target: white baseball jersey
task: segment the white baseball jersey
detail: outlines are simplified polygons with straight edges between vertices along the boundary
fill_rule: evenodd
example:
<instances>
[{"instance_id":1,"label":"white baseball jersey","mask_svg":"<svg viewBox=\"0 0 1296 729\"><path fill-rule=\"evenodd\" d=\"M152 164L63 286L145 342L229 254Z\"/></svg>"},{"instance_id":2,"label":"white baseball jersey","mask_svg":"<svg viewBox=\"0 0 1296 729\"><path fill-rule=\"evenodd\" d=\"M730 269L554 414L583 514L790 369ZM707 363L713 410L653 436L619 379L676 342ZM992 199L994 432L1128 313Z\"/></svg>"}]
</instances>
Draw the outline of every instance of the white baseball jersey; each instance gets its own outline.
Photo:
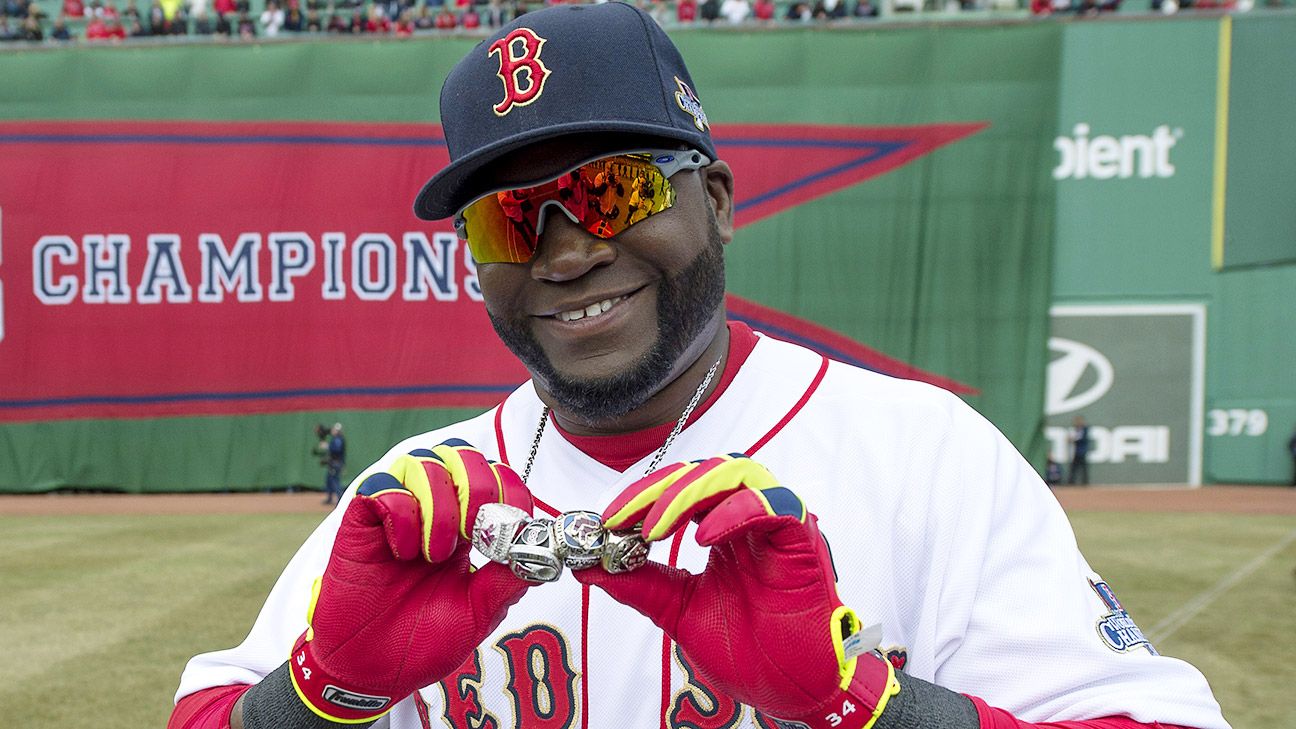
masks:
<instances>
[{"instance_id":1,"label":"white baseball jersey","mask_svg":"<svg viewBox=\"0 0 1296 729\"><path fill-rule=\"evenodd\" d=\"M664 463L743 451L765 465L817 515L834 557L842 601L856 610L865 625L883 625L882 646L904 651L907 674L978 697L1027 721L1042 722L1126 715L1136 720L1211 729L1228 727L1202 674L1185 662L1157 654L1080 553L1059 503L1000 432L954 395L926 384L895 379L825 359L799 346L761 336L726 388L673 442ZM648 619L565 574L559 582L532 587L457 674L402 701L382 721L391 727L753 727L764 726L763 716L710 691ZM245 641L237 648L196 656L184 672L176 699L208 686L256 682L283 663L303 630L312 581L322 573L352 489L288 563ZM643 475L652 455L619 473L577 449L550 423L540 443L528 484L544 510L604 509L623 488ZM355 480L381 469L399 454L459 437L521 472L543 408L529 382L482 416L405 440ZM699 572L707 559L689 527L681 537L654 545L652 558ZM735 337L752 333L735 324Z\"/></svg>"}]
</instances>

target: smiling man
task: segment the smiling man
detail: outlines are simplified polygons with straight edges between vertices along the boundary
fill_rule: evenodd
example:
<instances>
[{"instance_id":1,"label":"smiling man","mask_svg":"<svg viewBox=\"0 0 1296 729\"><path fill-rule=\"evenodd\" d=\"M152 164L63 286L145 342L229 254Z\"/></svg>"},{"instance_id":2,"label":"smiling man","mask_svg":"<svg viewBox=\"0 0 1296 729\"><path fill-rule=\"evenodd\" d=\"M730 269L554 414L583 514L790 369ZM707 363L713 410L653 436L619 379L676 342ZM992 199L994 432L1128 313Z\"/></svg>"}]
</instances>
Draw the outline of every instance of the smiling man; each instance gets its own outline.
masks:
<instances>
[{"instance_id":1,"label":"smiling man","mask_svg":"<svg viewBox=\"0 0 1296 729\"><path fill-rule=\"evenodd\" d=\"M708 120L680 54L650 17L627 4L611 3L530 12L478 46L449 73L440 100L451 161L420 192L414 209L424 219L452 218L478 264L483 299L496 331L533 377L487 414L406 440L365 471L286 567L245 641L237 648L196 656L183 672L171 728L223 727L748 727L802 729L1227 727L1202 675L1186 663L1158 654L1105 582L1085 563L1059 505L1030 467L989 423L943 389L864 372L725 320L724 249L733 237L733 176L712 145Z\"/></svg>"}]
</instances>

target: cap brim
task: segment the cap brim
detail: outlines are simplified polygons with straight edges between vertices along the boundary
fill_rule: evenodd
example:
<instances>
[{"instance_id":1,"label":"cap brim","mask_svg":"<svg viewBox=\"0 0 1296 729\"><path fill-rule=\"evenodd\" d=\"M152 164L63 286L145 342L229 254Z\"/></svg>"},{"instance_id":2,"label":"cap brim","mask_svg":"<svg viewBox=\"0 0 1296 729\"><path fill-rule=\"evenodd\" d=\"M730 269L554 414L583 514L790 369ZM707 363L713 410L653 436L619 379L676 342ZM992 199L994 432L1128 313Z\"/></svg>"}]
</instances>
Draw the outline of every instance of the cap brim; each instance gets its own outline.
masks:
<instances>
[{"instance_id":1,"label":"cap brim","mask_svg":"<svg viewBox=\"0 0 1296 729\"><path fill-rule=\"evenodd\" d=\"M547 127L541 131L528 132L500 140L452 162L433 176L422 188L414 203L414 214L422 220L438 220L450 217L483 191L483 184L473 184L473 177L483 169L506 154L534 144L570 135L597 132L609 132L672 139L693 145L713 159L717 158L709 137L701 133L690 135L687 130L668 125L618 120L592 120L581 122Z\"/></svg>"}]
</instances>

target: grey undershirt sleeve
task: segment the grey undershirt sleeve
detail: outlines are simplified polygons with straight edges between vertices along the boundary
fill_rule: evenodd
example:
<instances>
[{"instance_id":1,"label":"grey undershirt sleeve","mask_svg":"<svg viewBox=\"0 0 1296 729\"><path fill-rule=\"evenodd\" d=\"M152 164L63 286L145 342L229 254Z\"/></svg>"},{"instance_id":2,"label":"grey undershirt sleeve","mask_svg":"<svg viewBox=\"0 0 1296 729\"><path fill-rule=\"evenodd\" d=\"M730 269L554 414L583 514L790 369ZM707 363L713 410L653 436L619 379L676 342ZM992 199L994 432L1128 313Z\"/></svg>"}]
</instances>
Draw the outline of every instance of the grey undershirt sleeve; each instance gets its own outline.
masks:
<instances>
[{"instance_id":1,"label":"grey undershirt sleeve","mask_svg":"<svg viewBox=\"0 0 1296 729\"><path fill-rule=\"evenodd\" d=\"M976 709L970 699L958 693L897 671L896 676L901 688L900 692L890 699L885 710L879 717L873 729L981 729Z\"/></svg>"},{"instance_id":2,"label":"grey undershirt sleeve","mask_svg":"<svg viewBox=\"0 0 1296 729\"><path fill-rule=\"evenodd\" d=\"M342 724L331 722L311 712L297 695L292 685L288 667L286 662L244 694L242 713L244 729L337 729L341 727L355 727L360 728L372 726L373 722L362 724Z\"/></svg>"}]
</instances>

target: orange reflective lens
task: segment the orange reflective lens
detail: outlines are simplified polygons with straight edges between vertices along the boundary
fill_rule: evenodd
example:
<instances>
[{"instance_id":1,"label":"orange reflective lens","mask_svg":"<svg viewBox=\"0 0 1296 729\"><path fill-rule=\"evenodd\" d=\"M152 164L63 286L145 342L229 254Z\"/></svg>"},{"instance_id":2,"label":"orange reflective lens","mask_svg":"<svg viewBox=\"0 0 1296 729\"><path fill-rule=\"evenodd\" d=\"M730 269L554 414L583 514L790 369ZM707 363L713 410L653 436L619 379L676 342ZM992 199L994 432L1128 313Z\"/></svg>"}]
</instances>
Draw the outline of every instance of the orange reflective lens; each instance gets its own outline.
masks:
<instances>
[{"instance_id":1,"label":"orange reflective lens","mask_svg":"<svg viewBox=\"0 0 1296 729\"><path fill-rule=\"evenodd\" d=\"M533 183L525 187L493 191L466 205L454 219L460 237L466 241L476 263L523 263L531 260L544 229L546 213L560 212L589 233L603 239L611 238L633 225L672 206L676 194L668 179L679 170L699 168L711 163L706 156L696 151L649 150L621 153L588 161L554 178Z\"/></svg>"}]
</instances>

